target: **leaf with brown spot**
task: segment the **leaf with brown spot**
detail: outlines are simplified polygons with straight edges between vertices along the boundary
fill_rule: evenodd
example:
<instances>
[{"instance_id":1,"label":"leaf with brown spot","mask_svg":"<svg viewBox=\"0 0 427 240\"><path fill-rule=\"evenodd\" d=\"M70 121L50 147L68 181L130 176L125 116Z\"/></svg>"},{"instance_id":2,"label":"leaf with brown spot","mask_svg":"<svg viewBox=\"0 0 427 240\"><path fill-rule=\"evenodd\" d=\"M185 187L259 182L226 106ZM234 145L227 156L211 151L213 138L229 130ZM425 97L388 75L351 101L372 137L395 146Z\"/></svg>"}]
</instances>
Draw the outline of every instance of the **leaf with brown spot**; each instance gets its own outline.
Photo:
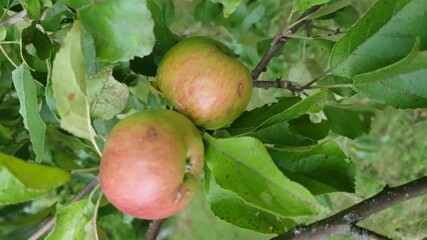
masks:
<instances>
[{"instance_id":1,"label":"leaf with brown spot","mask_svg":"<svg viewBox=\"0 0 427 240\"><path fill-rule=\"evenodd\" d=\"M64 39L64 43L54 59L52 70L52 85L57 108L61 118L60 123L61 127L76 136L87 139L93 142L95 133L92 127L89 111L89 102L86 93L86 66L81 44L81 25L77 20L73 27Z\"/></svg>"}]
</instances>

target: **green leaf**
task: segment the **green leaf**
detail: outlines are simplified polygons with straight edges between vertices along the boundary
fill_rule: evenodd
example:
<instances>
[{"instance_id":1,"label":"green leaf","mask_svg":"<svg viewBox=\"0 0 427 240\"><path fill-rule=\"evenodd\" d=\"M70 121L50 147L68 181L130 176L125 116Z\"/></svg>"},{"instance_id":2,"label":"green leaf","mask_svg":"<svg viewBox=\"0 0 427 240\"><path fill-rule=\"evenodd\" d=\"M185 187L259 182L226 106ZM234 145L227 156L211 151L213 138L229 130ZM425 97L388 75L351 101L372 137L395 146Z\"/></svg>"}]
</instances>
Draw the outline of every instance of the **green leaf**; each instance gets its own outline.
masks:
<instances>
[{"instance_id":1,"label":"green leaf","mask_svg":"<svg viewBox=\"0 0 427 240\"><path fill-rule=\"evenodd\" d=\"M14 204L30 200L47 194L54 189L68 181L70 177L70 174L58 168L40 165L35 163L26 162L15 157L0 153L0 183L0 205L7 204Z\"/></svg>"},{"instance_id":2,"label":"green leaf","mask_svg":"<svg viewBox=\"0 0 427 240\"><path fill-rule=\"evenodd\" d=\"M256 131L250 135L255 137L261 141L266 144L272 144L282 146L292 146L311 145L317 143L311 139L305 137L291 130L288 122L281 122L268 127Z\"/></svg>"},{"instance_id":3,"label":"green leaf","mask_svg":"<svg viewBox=\"0 0 427 240\"><path fill-rule=\"evenodd\" d=\"M354 192L355 172L355 166L353 163L346 161L346 156L337 143L330 141L321 145L313 146L290 148L272 148L268 149L271 156L282 172L293 181L297 182L310 190L313 194L317 195L326 193L339 191Z\"/></svg>"},{"instance_id":4,"label":"green leaf","mask_svg":"<svg viewBox=\"0 0 427 240\"><path fill-rule=\"evenodd\" d=\"M423 217L423 219L409 225L397 229L398 237L401 239L423 239L427 238L427 218Z\"/></svg>"},{"instance_id":5,"label":"green leaf","mask_svg":"<svg viewBox=\"0 0 427 240\"><path fill-rule=\"evenodd\" d=\"M342 0L338 1L335 1L329 4L323 6L318 10L309 16L308 19L315 19L324 16L328 15L337 11L347 6L351 5L351 0Z\"/></svg>"},{"instance_id":6,"label":"green leaf","mask_svg":"<svg viewBox=\"0 0 427 240\"><path fill-rule=\"evenodd\" d=\"M2 41L6 38L7 32L6 28L4 27L0 27L0 41Z\"/></svg>"},{"instance_id":7,"label":"green leaf","mask_svg":"<svg viewBox=\"0 0 427 240\"><path fill-rule=\"evenodd\" d=\"M39 112L39 108L37 98L37 93L36 84L28 68L21 64L20 67L13 71L12 74L13 81L20 103L20 109L19 111L23 118L24 126L29 132L31 141L33 145L33 149L36 155L36 161L40 163L44 157L44 144L45 138L46 126L40 116Z\"/></svg>"},{"instance_id":8,"label":"green leaf","mask_svg":"<svg viewBox=\"0 0 427 240\"><path fill-rule=\"evenodd\" d=\"M216 139L205 133L204 137L207 142L206 151L206 161L217 183L223 188L233 192L248 203L259 208L274 214L284 217L311 215L323 210L312 194L306 189L300 185L291 181L281 173L271 159L262 143L251 137Z\"/></svg>"},{"instance_id":9,"label":"green leaf","mask_svg":"<svg viewBox=\"0 0 427 240\"><path fill-rule=\"evenodd\" d=\"M330 125L328 121L322 119L318 122L313 122L310 120L310 116L306 114L298 118L289 121L291 131L292 131L301 135L302 136L307 137L314 140L320 140L324 138L328 135L330 129Z\"/></svg>"},{"instance_id":10,"label":"green leaf","mask_svg":"<svg viewBox=\"0 0 427 240\"><path fill-rule=\"evenodd\" d=\"M156 45L155 47L162 50L166 52L169 48L173 46L176 42L175 38L173 34L166 24L163 17L162 11L159 5L153 0L147 0L147 6L150 11L155 24L153 29L155 36L156 41Z\"/></svg>"},{"instance_id":11,"label":"green leaf","mask_svg":"<svg viewBox=\"0 0 427 240\"><path fill-rule=\"evenodd\" d=\"M302 11L308 9L313 6L315 5L328 3L331 0L298 0L295 6L294 7L293 11Z\"/></svg>"},{"instance_id":12,"label":"green leaf","mask_svg":"<svg viewBox=\"0 0 427 240\"><path fill-rule=\"evenodd\" d=\"M220 3L223 5L224 9L223 8L224 13L224 17L226 18L236 10L238 6L242 3L242 0L210 0L215 3Z\"/></svg>"},{"instance_id":13,"label":"green leaf","mask_svg":"<svg viewBox=\"0 0 427 240\"><path fill-rule=\"evenodd\" d=\"M232 123L232 125L227 129L232 135L236 135L248 133L271 126L275 124L293 119L307 113L313 113L318 112L322 109L327 97L327 92L320 92L302 100L298 97L287 97L279 98L277 103L270 104L244 113Z\"/></svg>"},{"instance_id":14,"label":"green leaf","mask_svg":"<svg viewBox=\"0 0 427 240\"><path fill-rule=\"evenodd\" d=\"M62 3L61 2L58 2L54 3L52 8L48 9L44 18L42 22L42 25L45 30L53 32L58 30L60 27L61 21L68 18L73 18L74 15L73 12Z\"/></svg>"},{"instance_id":15,"label":"green leaf","mask_svg":"<svg viewBox=\"0 0 427 240\"><path fill-rule=\"evenodd\" d=\"M416 46L413 52L399 62L378 70L372 72L359 75L354 78L355 87L357 91L376 101L390 105L399 108L427 108L427 90L425 78L427 75L427 51L419 52Z\"/></svg>"},{"instance_id":16,"label":"green leaf","mask_svg":"<svg viewBox=\"0 0 427 240\"><path fill-rule=\"evenodd\" d=\"M41 1L42 0L20 0L22 3L22 5L26 11L27 17L33 20L37 20L40 19L41 16L43 11L43 5Z\"/></svg>"},{"instance_id":17,"label":"green leaf","mask_svg":"<svg viewBox=\"0 0 427 240\"><path fill-rule=\"evenodd\" d=\"M345 77L334 75L329 75L324 78L318 81L317 84L322 87L327 88L333 92L341 96L348 97L352 96L357 93L353 90L352 86L353 82L352 79L347 78ZM330 87L328 86L340 85L345 86L342 84L346 84L350 86L346 87Z\"/></svg>"},{"instance_id":18,"label":"green leaf","mask_svg":"<svg viewBox=\"0 0 427 240\"><path fill-rule=\"evenodd\" d=\"M55 226L53 230L45 239L48 240L55 240L59 239L64 240L69 240L86 239L87 235L85 232L85 227L90 221L94 211L94 206L88 199L84 199L74 203L62 209L57 215Z\"/></svg>"},{"instance_id":19,"label":"green leaf","mask_svg":"<svg viewBox=\"0 0 427 240\"><path fill-rule=\"evenodd\" d=\"M113 0L106 0L90 4L78 10L78 14L85 29L93 36L95 43L97 56L103 61L111 62L126 61L132 59L136 56L142 57L148 55L152 50L155 42L155 38L153 32L154 23L149 10L146 5L146 1L136 0L119 1Z\"/></svg>"},{"instance_id":20,"label":"green leaf","mask_svg":"<svg viewBox=\"0 0 427 240\"><path fill-rule=\"evenodd\" d=\"M283 219L280 217L252 206L245 202L235 194L232 192L222 188L217 183L208 168L205 172L205 188L206 196L210 204L212 212L218 217L236 226L264 233L271 233L280 234L295 227L298 224L289 219Z\"/></svg>"},{"instance_id":21,"label":"green leaf","mask_svg":"<svg viewBox=\"0 0 427 240\"><path fill-rule=\"evenodd\" d=\"M105 68L88 81L88 96L90 103L90 113L93 118L100 118L106 120L110 119L122 111L126 105L129 94L129 91L126 85L115 80L112 74L113 70L112 67Z\"/></svg>"},{"instance_id":22,"label":"green leaf","mask_svg":"<svg viewBox=\"0 0 427 240\"><path fill-rule=\"evenodd\" d=\"M19 218L13 221L8 221L0 222L0 226L20 226L36 222L40 222L49 217L53 217L56 211L56 204L54 204L41 211L34 214L29 214L25 216Z\"/></svg>"},{"instance_id":23,"label":"green leaf","mask_svg":"<svg viewBox=\"0 0 427 240\"><path fill-rule=\"evenodd\" d=\"M21 54L24 61L30 69L40 69L45 70L45 64L43 61L50 57L55 48L55 46L51 41L49 37L36 28L36 22L34 21L30 26L21 31Z\"/></svg>"},{"instance_id":24,"label":"green leaf","mask_svg":"<svg viewBox=\"0 0 427 240\"><path fill-rule=\"evenodd\" d=\"M89 110L89 101L86 95L86 67L81 45L81 26L79 22L75 22L73 27L64 40L60 50L57 54L53 63L52 76L52 84L56 103L58 111L61 117L61 121L60 123L62 128L79 137L87 139L93 142L95 133L91 125Z\"/></svg>"},{"instance_id":25,"label":"green leaf","mask_svg":"<svg viewBox=\"0 0 427 240\"><path fill-rule=\"evenodd\" d=\"M427 21L425 13L427 10L427 2L423 0L380 0L354 25L345 34L337 43L334 48L330 59L330 63L333 74L343 76L349 78L359 74L375 70L393 63L406 56L411 50L417 37L420 37L422 41L421 49L427 49Z\"/></svg>"},{"instance_id":26,"label":"green leaf","mask_svg":"<svg viewBox=\"0 0 427 240\"><path fill-rule=\"evenodd\" d=\"M330 123L331 130L336 133L345 136L349 138L354 139L368 133L370 129L371 121L375 113L363 105L326 105L323 111Z\"/></svg>"}]
</instances>

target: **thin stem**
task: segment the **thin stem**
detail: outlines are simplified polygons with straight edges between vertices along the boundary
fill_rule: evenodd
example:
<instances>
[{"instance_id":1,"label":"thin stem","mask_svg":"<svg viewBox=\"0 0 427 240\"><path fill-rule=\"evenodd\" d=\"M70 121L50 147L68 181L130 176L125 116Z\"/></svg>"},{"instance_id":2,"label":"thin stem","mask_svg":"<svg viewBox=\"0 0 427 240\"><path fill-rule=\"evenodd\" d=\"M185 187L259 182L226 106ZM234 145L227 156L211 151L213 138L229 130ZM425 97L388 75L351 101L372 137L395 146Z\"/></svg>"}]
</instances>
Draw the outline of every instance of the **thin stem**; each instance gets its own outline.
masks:
<instances>
[{"instance_id":1,"label":"thin stem","mask_svg":"<svg viewBox=\"0 0 427 240\"><path fill-rule=\"evenodd\" d=\"M16 14L9 18L2 21L0 21L0 27L5 26L12 25L20 22L25 21L25 17L27 16L25 10L22 10L22 11Z\"/></svg>"},{"instance_id":2,"label":"thin stem","mask_svg":"<svg viewBox=\"0 0 427 240\"><path fill-rule=\"evenodd\" d=\"M0 44L0 50L4 55L9 62L16 68L20 67L19 66L13 62L13 61L10 57L6 52L2 46Z\"/></svg>"},{"instance_id":3,"label":"thin stem","mask_svg":"<svg viewBox=\"0 0 427 240\"><path fill-rule=\"evenodd\" d=\"M422 195L427 194L427 176L400 186L391 188L387 186L380 192L374 196L359 203L336 214L324 219L306 226L294 229L294 230L271 239L274 240L288 240L317 239L326 239L333 236L344 234L357 236L357 231L352 231L352 229L361 230L360 228L356 228L354 227L356 223L374 214L390 207L394 205ZM373 233L367 230L363 234ZM388 239L383 236L382 235L383 239ZM377 234L377 237L382 236Z\"/></svg>"},{"instance_id":4,"label":"thin stem","mask_svg":"<svg viewBox=\"0 0 427 240\"><path fill-rule=\"evenodd\" d=\"M160 231L161 227L165 221L167 219L162 219L158 220L154 220L150 223L149 227L145 236L145 240L156 240L157 237Z\"/></svg>"},{"instance_id":5,"label":"thin stem","mask_svg":"<svg viewBox=\"0 0 427 240\"><path fill-rule=\"evenodd\" d=\"M97 225L97 221L98 213L100 202L102 198L103 194L102 191L101 191L96 202L95 207L93 218L93 222L95 233L96 240L99 240L98 230Z\"/></svg>"},{"instance_id":6,"label":"thin stem","mask_svg":"<svg viewBox=\"0 0 427 240\"><path fill-rule=\"evenodd\" d=\"M71 174L79 173L83 173L97 171L99 170L99 167L91 167L93 168L89 168L79 169L71 170Z\"/></svg>"},{"instance_id":7,"label":"thin stem","mask_svg":"<svg viewBox=\"0 0 427 240\"><path fill-rule=\"evenodd\" d=\"M0 45L3 44L20 44L20 42L18 41L0 41Z\"/></svg>"},{"instance_id":8,"label":"thin stem","mask_svg":"<svg viewBox=\"0 0 427 240\"><path fill-rule=\"evenodd\" d=\"M99 184L99 182L98 177L95 177L68 203L71 204L80 200L89 192L95 187ZM55 216L50 219L48 223L47 223L40 229L29 238L29 240L36 240L42 236L54 226L56 220L56 216Z\"/></svg>"},{"instance_id":9,"label":"thin stem","mask_svg":"<svg viewBox=\"0 0 427 240\"><path fill-rule=\"evenodd\" d=\"M271 43L269 48L262 58L258 64L252 72L252 76L253 80L257 80L262 71L263 72L267 65L273 57L290 38L288 36L294 33L309 20L305 19L311 14L318 10L321 5L315 5L303 13L294 24L276 34Z\"/></svg>"},{"instance_id":10,"label":"thin stem","mask_svg":"<svg viewBox=\"0 0 427 240\"><path fill-rule=\"evenodd\" d=\"M314 86L310 86L306 87L306 89L310 89L327 88L350 88L354 87L354 84L330 84L332 85L328 85Z\"/></svg>"}]
</instances>

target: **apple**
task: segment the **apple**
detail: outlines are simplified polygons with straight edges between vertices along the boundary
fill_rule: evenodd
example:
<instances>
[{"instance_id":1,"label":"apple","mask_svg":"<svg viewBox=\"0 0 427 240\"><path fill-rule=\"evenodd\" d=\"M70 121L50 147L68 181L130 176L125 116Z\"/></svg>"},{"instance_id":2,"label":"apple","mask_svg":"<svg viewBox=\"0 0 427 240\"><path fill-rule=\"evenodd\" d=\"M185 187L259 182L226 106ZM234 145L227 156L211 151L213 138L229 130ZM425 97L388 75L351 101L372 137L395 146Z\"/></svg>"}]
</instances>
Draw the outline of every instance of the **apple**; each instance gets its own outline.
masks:
<instances>
[{"instance_id":1,"label":"apple","mask_svg":"<svg viewBox=\"0 0 427 240\"><path fill-rule=\"evenodd\" d=\"M223 44L207 37L198 36L194 37L190 37L179 42L170 49L160 61L157 73L157 81L160 90L176 109L187 116L197 125L209 130L214 130L225 126L230 123L240 115L246 108L249 102L252 92L253 87L251 75L248 69L236 59L234 54Z\"/></svg>"},{"instance_id":2,"label":"apple","mask_svg":"<svg viewBox=\"0 0 427 240\"><path fill-rule=\"evenodd\" d=\"M200 132L188 118L177 112L169 110L148 110L133 114L123 119L112 129L105 146L101 160L99 176L102 190L111 204L121 211L136 218L147 219L162 219L174 214L185 206L192 198L196 190L203 167L204 148Z\"/></svg>"}]
</instances>

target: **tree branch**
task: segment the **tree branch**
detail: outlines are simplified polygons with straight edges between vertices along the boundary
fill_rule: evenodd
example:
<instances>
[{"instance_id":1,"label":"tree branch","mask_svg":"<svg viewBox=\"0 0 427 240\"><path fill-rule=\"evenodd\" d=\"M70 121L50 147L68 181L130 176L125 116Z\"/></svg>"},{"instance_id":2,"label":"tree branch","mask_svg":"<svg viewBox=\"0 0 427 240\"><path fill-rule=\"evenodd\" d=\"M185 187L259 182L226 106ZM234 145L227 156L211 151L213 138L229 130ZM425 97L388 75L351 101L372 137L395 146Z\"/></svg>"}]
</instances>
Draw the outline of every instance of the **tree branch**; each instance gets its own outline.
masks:
<instances>
[{"instance_id":1,"label":"tree branch","mask_svg":"<svg viewBox=\"0 0 427 240\"><path fill-rule=\"evenodd\" d=\"M80 200L89 192L96 186L97 186L99 182L98 177L95 177L68 203L71 204ZM29 238L28 240L36 240L40 238L42 236L54 226L56 220L56 216L54 216L40 229Z\"/></svg>"},{"instance_id":2,"label":"tree branch","mask_svg":"<svg viewBox=\"0 0 427 240\"><path fill-rule=\"evenodd\" d=\"M389 239L385 237L372 232L366 229L363 229L354 225L358 222L370 216L375 213L379 212L394 205L422 195L427 194L427 176L400 186L391 188L387 186L380 192L374 196L340 212L334 215L304 227L299 227L287 233L277 236L271 240L283 240L322 239L326 239L333 236L342 234L354 236L372 236L368 239ZM361 238L365 240L369 238Z\"/></svg>"},{"instance_id":3,"label":"tree branch","mask_svg":"<svg viewBox=\"0 0 427 240\"><path fill-rule=\"evenodd\" d=\"M309 20L307 20L305 18L319 9L322 5L315 5L306 11L298 18L297 22L288 28L278 33L273 39L268 50L255 68L252 72L252 76L253 80L257 80L257 79L261 73L266 67L269 62L285 43L291 38L288 36L294 33Z\"/></svg>"},{"instance_id":4,"label":"tree branch","mask_svg":"<svg viewBox=\"0 0 427 240\"><path fill-rule=\"evenodd\" d=\"M154 220L150 223L149 227L145 236L145 240L156 240L161 228L166 219L161 219L159 220Z\"/></svg>"},{"instance_id":5,"label":"tree branch","mask_svg":"<svg viewBox=\"0 0 427 240\"><path fill-rule=\"evenodd\" d=\"M11 25L27 20L25 19L27 15L25 10L23 10L9 18L2 21L0 21L0 27L5 26Z\"/></svg>"}]
</instances>

